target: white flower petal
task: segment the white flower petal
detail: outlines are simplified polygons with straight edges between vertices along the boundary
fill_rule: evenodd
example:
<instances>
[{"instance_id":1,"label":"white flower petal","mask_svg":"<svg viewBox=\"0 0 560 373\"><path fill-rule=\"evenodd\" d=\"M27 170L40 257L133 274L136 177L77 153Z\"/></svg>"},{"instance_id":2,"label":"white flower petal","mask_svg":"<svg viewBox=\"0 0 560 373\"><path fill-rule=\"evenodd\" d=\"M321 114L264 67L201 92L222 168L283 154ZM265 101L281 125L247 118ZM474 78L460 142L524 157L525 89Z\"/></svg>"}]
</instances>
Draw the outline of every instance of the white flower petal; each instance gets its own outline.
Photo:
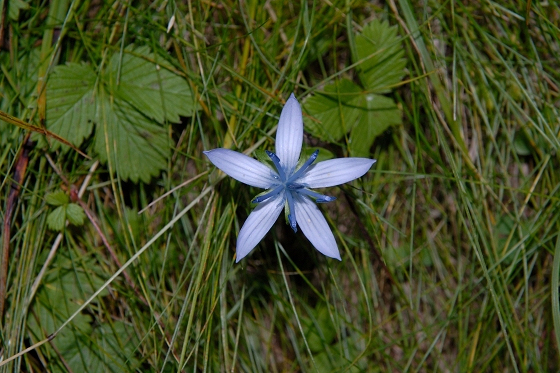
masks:
<instances>
[{"instance_id":1,"label":"white flower petal","mask_svg":"<svg viewBox=\"0 0 560 373\"><path fill-rule=\"evenodd\" d=\"M328 187L342 184L358 178L364 175L376 161L375 159L359 158L354 158L342 158L323 161L311 166L297 182L312 188Z\"/></svg>"},{"instance_id":2,"label":"white flower petal","mask_svg":"<svg viewBox=\"0 0 560 373\"><path fill-rule=\"evenodd\" d=\"M281 113L276 136L276 154L279 158L287 173L291 172L296 166L300 156L303 139L303 122L302 113L300 105L292 92Z\"/></svg>"},{"instance_id":3,"label":"white flower petal","mask_svg":"<svg viewBox=\"0 0 560 373\"><path fill-rule=\"evenodd\" d=\"M268 167L254 159L238 152L227 149L219 148L203 152L215 166L231 177L241 182L249 185L266 189L270 188L275 182L274 176L275 172Z\"/></svg>"},{"instance_id":4,"label":"white flower petal","mask_svg":"<svg viewBox=\"0 0 560 373\"><path fill-rule=\"evenodd\" d=\"M297 223L304 234L318 251L326 256L340 260L341 259L337 245L334 236L323 215L315 203L308 198L300 195L295 195L295 207Z\"/></svg>"},{"instance_id":5,"label":"white flower petal","mask_svg":"<svg viewBox=\"0 0 560 373\"><path fill-rule=\"evenodd\" d=\"M277 219L284 206L283 200L284 194L282 191L278 196L274 197L269 200L259 204L251 213L243 225L238 235L236 253L236 263L238 262L253 250L253 248L257 245L270 229Z\"/></svg>"}]
</instances>

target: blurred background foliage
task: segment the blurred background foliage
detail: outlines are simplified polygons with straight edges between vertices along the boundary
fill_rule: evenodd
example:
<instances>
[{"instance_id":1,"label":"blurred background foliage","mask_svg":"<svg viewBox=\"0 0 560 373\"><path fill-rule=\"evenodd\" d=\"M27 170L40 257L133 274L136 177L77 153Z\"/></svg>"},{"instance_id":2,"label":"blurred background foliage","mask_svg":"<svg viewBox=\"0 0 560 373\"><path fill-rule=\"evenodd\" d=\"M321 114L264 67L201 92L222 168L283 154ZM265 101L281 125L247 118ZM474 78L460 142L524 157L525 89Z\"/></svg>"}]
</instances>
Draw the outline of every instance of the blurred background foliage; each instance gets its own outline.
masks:
<instances>
[{"instance_id":1,"label":"blurred background foliage","mask_svg":"<svg viewBox=\"0 0 560 373\"><path fill-rule=\"evenodd\" d=\"M0 0L0 219L2 223L2 264L0 270L0 372L109 372L145 371L348 372L466 371L543 372L560 370L559 231L559 155L560 7L555 1L353 1L133 2ZM317 253L301 233L293 234L282 218L248 258L234 266L236 235L251 209L250 201L257 191L221 175L203 158L202 150L223 147L258 155L272 146L280 110L292 91L302 103L305 123L304 155L320 147L322 157L364 156L378 160L373 170L356 182L329 190L339 199L322 207L341 248L342 262L329 260Z\"/></svg>"}]
</instances>

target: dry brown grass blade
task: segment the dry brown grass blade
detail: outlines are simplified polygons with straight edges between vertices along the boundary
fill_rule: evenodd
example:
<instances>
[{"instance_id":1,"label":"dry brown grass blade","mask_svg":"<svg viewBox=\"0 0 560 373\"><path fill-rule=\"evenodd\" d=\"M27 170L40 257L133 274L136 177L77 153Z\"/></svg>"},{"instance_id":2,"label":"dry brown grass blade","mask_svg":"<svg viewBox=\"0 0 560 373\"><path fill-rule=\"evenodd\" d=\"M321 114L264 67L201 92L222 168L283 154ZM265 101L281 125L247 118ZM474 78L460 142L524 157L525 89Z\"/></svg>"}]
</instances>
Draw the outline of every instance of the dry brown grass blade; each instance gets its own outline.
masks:
<instances>
[{"instance_id":1,"label":"dry brown grass blade","mask_svg":"<svg viewBox=\"0 0 560 373\"><path fill-rule=\"evenodd\" d=\"M17 126L23 129L30 131L39 133L56 140L61 143L70 147L81 155L86 158L91 159L91 158L80 150L75 146L65 139L58 135L44 128L32 125L13 116L2 111L0 111L0 119L6 122Z\"/></svg>"}]
</instances>

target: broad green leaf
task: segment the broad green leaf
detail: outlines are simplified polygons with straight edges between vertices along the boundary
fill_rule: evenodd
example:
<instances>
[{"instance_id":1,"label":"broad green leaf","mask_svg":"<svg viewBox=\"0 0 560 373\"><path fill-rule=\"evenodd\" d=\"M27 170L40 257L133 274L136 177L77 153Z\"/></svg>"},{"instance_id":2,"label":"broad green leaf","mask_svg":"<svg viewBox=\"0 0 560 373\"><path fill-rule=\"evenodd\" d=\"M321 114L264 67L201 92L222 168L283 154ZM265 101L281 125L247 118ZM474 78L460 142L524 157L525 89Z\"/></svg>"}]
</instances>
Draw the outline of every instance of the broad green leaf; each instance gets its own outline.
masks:
<instances>
[{"instance_id":1,"label":"broad green leaf","mask_svg":"<svg viewBox=\"0 0 560 373\"><path fill-rule=\"evenodd\" d=\"M52 269L45 277L35 299L39 302L33 306L33 310L37 312L38 317L35 321L40 323L41 328L36 330L38 337L44 333L50 334L57 329L67 318L77 310L90 295L103 285L104 281L100 278L95 276L95 272L84 273L76 270L75 263L69 258L59 254L52 264ZM81 258L84 262L80 268L95 268L95 261L88 258ZM89 330L89 325L81 325L79 317L72 324L82 330ZM107 289L101 292L100 296L104 296L108 294ZM94 306L98 300L94 300L93 302ZM85 318L89 320L89 316Z\"/></svg>"},{"instance_id":2,"label":"broad green leaf","mask_svg":"<svg viewBox=\"0 0 560 373\"><path fill-rule=\"evenodd\" d=\"M15 93L17 93L19 99L23 99L26 104L26 106L29 110L37 108L37 97L36 93L38 74L38 67L41 63L40 52L40 46L27 51L26 52L20 51L20 57L13 71L18 77L18 91L14 92L4 89L2 93L4 96L3 98L9 101L14 100L14 96L10 96ZM10 59L1 59L1 63L7 63Z\"/></svg>"},{"instance_id":3,"label":"broad green leaf","mask_svg":"<svg viewBox=\"0 0 560 373\"><path fill-rule=\"evenodd\" d=\"M66 212L66 216L69 222L74 225L79 226L83 224L86 217L84 212L81 206L78 205L73 203L71 203L67 205Z\"/></svg>"},{"instance_id":4,"label":"broad green leaf","mask_svg":"<svg viewBox=\"0 0 560 373\"><path fill-rule=\"evenodd\" d=\"M134 367L138 366L138 362L134 357L134 350L137 344L137 340L132 330L129 330L123 322L116 321L111 324L104 324L95 327L87 333L80 330L65 334L64 337L57 341L57 346L61 354L73 372L103 373L106 372L125 372L134 371Z\"/></svg>"},{"instance_id":5,"label":"broad green leaf","mask_svg":"<svg viewBox=\"0 0 560 373\"><path fill-rule=\"evenodd\" d=\"M351 155L359 157L369 157L370 153L370 149L376 137L385 131L389 126L402 124L401 112L392 99L381 95L371 94L364 94L351 101L358 113L359 121L352 129L348 143Z\"/></svg>"},{"instance_id":6,"label":"broad green leaf","mask_svg":"<svg viewBox=\"0 0 560 373\"><path fill-rule=\"evenodd\" d=\"M357 56L354 56L355 63L359 63L358 67L360 72L361 82L368 92L379 93L385 93L390 92L390 87L400 82L404 75L404 70L406 63L403 46L398 35L396 26L390 27L387 21L374 20L365 26L362 33L357 35L355 39Z\"/></svg>"},{"instance_id":7,"label":"broad green leaf","mask_svg":"<svg viewBox=\"0 0 560 373\"><path fill-rule=\"evenodd\" d=\"M321 351L314 356L317 371L322 372L342 372L355 373L372 371L371 366L368 366L368 359L362 354L365 343L360 333L350 333L342 340L337 342L328 348ZM331 324L332 334L328 331L326 332L334 338L337 335L332 326L332 321L327 321ZM349 365L353 358L362 355L355 365ZM307 342L311 343L312 337Z\"/></svg>"},{"instance_id":8,"label":"broad green leaf","mask_svg":"<svg viewBox=\"0 0 560 373\"><path fill-rule=\"evenodd\" d=\"M266 153L266 151L261 149L258 149L253 152L253 154L257 160L266 165L272 169L276 171L273 163L270 158Z\"/></svg>"},{"instance_id":9,"label":"broad green leaf","mask_svg":"<svg viewBox=\"0 0 560 373\"><path fill-rule=\"evenodd\" d=\"M50 205L54 206L58 206L65 205L69 203L69 198L67 194L62 191L59 190L52 193L47 194L45 197L45 201Z\"/></svg>"},{"instance_id":10,"label":"broad green leaf","mask_svg":"<svg viewBox=\"0 0 560 373\"><path fill-rule=\"evenodd\" d=\"M25 10L29 9L29 4L26 2L22 0L11 0L7 2L8 6L8 12L9 18L15 21L17 21L19 17L19 13L21 10Z\"/></svg>"},{"instance_id":11,"label":"broad green leaf","mask_svg":"<svg viewBox=\"0 0 560 373\"><path fill-rule=\"evenodd\" d=\"M313 164L316 164L323 161L330 159L335 158L334 154L330 151L324 148L320 147L310 147L312 148L303 147L301 153L300 158L296 166L296 170L304 164L311 156L316 150L320 150L319 151L317 158Z\"/></svg>"},{"instance_id":12,"label":"broad green leaf","mask_svg":"<svg viewBox=\"0 0 560 373\"><path fill-rule=\"evenodd\" d=\"M100 108L98 127L96 137L95 148L102 162L107 162L110 155L113 166L120 177L135 182L141 181L149 182L150 178L157 175L167 164L169 149L167 142L167 134L164 128L155 124L139 112L130 104L122 100L115 99L111 101L107 98L98 97Z\"/></svg>"},{"instance_id":13,"label":"broad green leaf","mask_svg":"<svg viewBox=\"0 0 560 373\"><path fill-rule=\"evenodd\" d=\"M331 344L336 336L336 332L329 314L328 307L324 304L318 304L313 313L313 319L309 318L303 318L304 326L304 331L311 351L316 353L325 350L325 348Z\"/></svg>"},{"instance_id":14,"label":"broad green leaf","mask_svg":"<svg viewBox=\"0 0 560 373\"><path fill-rule=\"evenodd\" d=\"M101 359L104 360L106 366L111 367L114 372L122 372L126 370L122 367L128 367L128 370L134 372L139 363L138 359L133 358L139 342L137 337L133 328L121 321L117 321L110 324L106 323L95 329L93 335L99 342L98 346L101 347L102 354Z\"/></svg>"},{"instance_id":15,"label":"broad green leaf","mask_svg":"<svg viewBox=\"0 0 560 373\"><path fill-rule=\"evenodd\" d=\"M89 65L72 63L56 67L47 84L47 125L50 130L66 138L72 143L79 146L95 130L94 148L102 162L111 161L111 169L119 174L125 180L149 182L151 177L158 175L161 170L166 167L169 148L167 141L167 131L160 125L166 121L178 122L181 115L192 115L196 108L186 80L167 69L164 64L156 64L157 58L145 47L134 49L130 46L123 55L117 53L112 56L105 70L97 73Z\"/></svg>"},{"instance_id":16,"label":"broad green leaf","mask_svg":"<svg viewBox=\"0 0 560 373\"><path fill-rule=\"evenodd\" d=\"M326 351L324 351L314 356L317 371L322 372L339 372L358 373L366 371L355 366L349 366L349 361L342 356L338 356ZM347 346L341 347L337 346L332 348L335 351L339 351Z\"/></svg>"},{"instance_id":17,"label":"broad green leaf","mask_svg":"<svg viewBox=\"0 0 560 373\"><path fill-rule=\"evenodd\" d=\"M137 341L134 331L127 327L120 321L92 325L92 317L85 312L77 315L69 326L62 330L60 334L51 342L56 348L56 354L64 359L67 366L49 366L49 371L56 372L66 372L68 367L75 372L121 372L134 371L138 363L134 356L134 351ZM84 273L76 270L75 262L69 258L59 254L52 265L52 269L42 282L43 286L38 291L28 319L28 328L35 341L42 339L54 331L74 313L89 296L103 284L103 280L95 276L95 272ZM95 268L95 261L85 258L80 258L85 262L80 268ZM109 293L105 290L99 296L104 296ZM98 300L91 302L94 307Z\"/></svg>"},{"instance_id":18,"label":"broad green leaf","mask_svg":"<svg viewBox=\"0 0 560 373\"><path fill-rule=\"evenodd\" d=\"M181 116L190 116L194 113L195 105L188 83L184 79L165 68L165 61L161 60L160 64L156 64L155 60L159 62L150 51L148 47L133 48L129 47L122 56L118 53L114 54L109 65L108 78L110 92L116 97L127 102L146 116L160 123L166 120L173 122L179 122Z\"/></svg>"},{"instance_id":19,"label":"broad green leaf","mask_svg":"<svg viewBox=\"0 0 560 373\"><path fill-rule=\"evenodd\" d=\"M78 205L73 203L69 203L69 198L62 190L49 194L44 198L49 205L59 206L49 214L47 218L47 223L50 229L60 231L64 228L67 218L71 224L79 226L83 224L86 216L82 208Z\"/></svg>"},{"instance_id":20,"label":"broad green leaf","mask_svg":"<svg viewBox=\"0 0 560 373\"><path fill-rule=\"evenodd\" d=\"M343 79L332 84L325 86L324 91L318 91L315 95L311 96L304 101L304 107L309 116L304 116L306 131L323 140L333 142L339 141L355 124L358 119L359 112L349 105L349 102L361 93L362 89L352 82L346 79Z\"/></svg>"},{"instance_id":21,"label":"broad green leaf","mask_svg":"<svg viewBox=\"0 0 560 373\"><path fill-rule=\"evenodd\" d=\"M64 277L55 281L45 283L38 293L35 299L35 304L32 310L36 316L29 320L29 328L38 340L53 332L63 323L64 323L71 314L78 309L80 299L85 300L86 298L82 296L74 298L76 293L75 288L71 288L72 292L67 292L72 284L80 285L75 278ZM64 344L64 338L76 331L86 334L90 333L91 329L90 325L91 321L91 316L84 314L79 314L73 321L71 327L63 331L55 340L56 345L60 343Z\"/></svg>"},{"instance_id":22,"label":"broad green leaf","mask_svg":"<svg viewBox=\"0 0 560 373\"><path fill-rule=\"evenodd\" d=\"M314 163L315 164L319 162L334 158L335 158L334 154L330 151L329 150L322 147L304 147L302 150L300 160L297 167L298 167L308 160L311 155L312 155L314 151L319 150L319 152L317 158Z\"/></svg>"},{"instance_id":23,"label":"broad green leaf","mask_svg":"<svg viewBox=\"0 0 560 373\"><path fill-rule=\"evenodd\" d=\"M526 133L521 130L520 130L516 132L514 136L513 147L518 155L525 156L526 156L530 155L532 151L530 141L527 136Z\"/></svg>"},{"instance_id":24,"label":"broad green leaf","mask_svg":"<svg viewBox=\"0 0 560 373\"><path fill-rule=\"evenodd\" d=\"M516 153L520 156L529 156L538 149L548 152L548 147L546 143L545 139L537 134L532 133L532 131L528 129L520 129L515 132L512 146ZM544 109L543 113L546 119L551 123L555 121L554 117L548 117L549 111Z\"/></svg>"},{"instance_id":25,"label":"broad green leaf","mask_svg":"<svg viewBox=\"0 0 560 373\"><path fill-rule=\"evenodd\" d=\"M497 217L497 221L493 228L494 237L494 241L496 245L498 256L502 257L502 262L507 265L511 265L514 260L519 261L520 259L516 254L519 250L519 235L517 234L511 235L512 230L520 229L522 231L526 230L523 221L517 223L510 215L502 215ZM518 250L511 250L518 247ZM508 255L502 256L504 254Z\"/></svg>"},{"instance_id":26,"label":"broad green leaf","mask_svg":"<svg viewBox=\"0 0 560 373\"><path fill-rule=\"evenodd\" d=\"M340 140L350 130L348 145L352 155L365 157L369 156L369 149L377 137L390 126L400 124L402 120L400 111L392 99L384 96L365 92L349 80L344 79L336 83L327 85L324 91L318 92L305 101L304 106L309 114L309 118L304 118L307 130L317 137L331 142Z\"/></svg>"},{"instance_id":27,"label":"broad green leaf","mask_svg":"<svg viewBox=\"0 0 560 373\"><path fill-rule=\"evenodd\" d=\"M62 205L64 206L60 206L55 209L48 215L47 220L47 224L49 228L56 231L60 231L64 229L66 218L66 205Z\"/></svg>"},{"instance_id":28,"label":"broad green leaf","mask_svg":"<svg viewBox=\"0 0 560 373\"><path fill-rule=\"evenodd\" d=\"M46 117L48 129L64 138L77 146L81 145L84 139L91 134L95 118L96 108L96 102L94 98L94 89L97 76L90 66L83 64L70 63L64 66L58 66L48 80L47 89L47 108ZM54 141L52 145L56 144Z\"/></svg>"}]
</instances>

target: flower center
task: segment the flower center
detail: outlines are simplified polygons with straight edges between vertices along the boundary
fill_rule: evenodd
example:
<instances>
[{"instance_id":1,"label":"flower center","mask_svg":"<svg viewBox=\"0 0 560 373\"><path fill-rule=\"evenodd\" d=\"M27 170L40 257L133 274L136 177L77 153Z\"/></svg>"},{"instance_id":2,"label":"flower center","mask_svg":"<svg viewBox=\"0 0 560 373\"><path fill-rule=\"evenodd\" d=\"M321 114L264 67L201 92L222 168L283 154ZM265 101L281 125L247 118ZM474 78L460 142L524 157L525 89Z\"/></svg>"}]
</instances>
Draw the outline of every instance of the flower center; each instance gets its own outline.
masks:
<instances>
[{"instance_id":1,"label":"flower center","mask_svg":"<svg viewBox=\"0 0 560 373\"><path fill-rule=\"evenodd\" d=\"M315 150L308 160L298 169L289 175L281 164L281 161L275 153L268 151L265 152L269 156L278 172L278 177L274 176L279 182L273 186L271 191L255 198L252 202L257 203L263 202L270 198L275 196L284 191L285 193L285 199L282 203L287 202L289 211L288 218L290 225L295 233L297 230L297 223L295 213L295 204L298 198L304 195L313 198L318 203L324 203L333 201L337 198L320 194L306 188L305 185L297 182L305 173L318 157L319 150Z\"/></svg>"}]
</instances>

